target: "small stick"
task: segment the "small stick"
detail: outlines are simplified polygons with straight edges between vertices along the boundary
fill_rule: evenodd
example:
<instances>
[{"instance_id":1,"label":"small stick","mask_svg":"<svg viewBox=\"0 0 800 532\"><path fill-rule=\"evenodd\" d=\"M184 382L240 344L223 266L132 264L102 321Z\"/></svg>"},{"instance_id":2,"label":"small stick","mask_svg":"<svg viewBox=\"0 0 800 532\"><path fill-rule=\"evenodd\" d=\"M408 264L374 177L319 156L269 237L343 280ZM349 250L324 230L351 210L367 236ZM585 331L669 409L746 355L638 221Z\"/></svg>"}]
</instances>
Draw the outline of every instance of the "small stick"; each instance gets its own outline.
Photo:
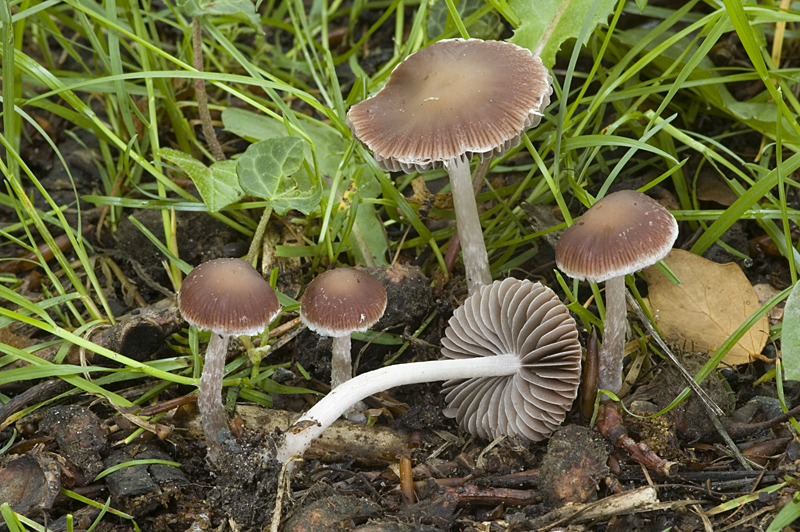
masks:
<instances>
[{"instance_id":1,"label":"small stick","mask_svg":"<svg viewBox=\"0 0 800 532\"><path fill-rule=\"evenodd\" d=\"M406 456L402 455L398 455L399 461L399 474L401 491L405 500L406 506L413 505L416 501L416 497L414 489L414 485L411 460Z\"/></svg>"},{"instance_id":2,"label":"small stick","mask_svg":"<svg viewBox=\"0 0 800 532\"><path fill-rule=\"evenodd\" d=\"M200 117L204 135L211 151L216 161L224 161L226 158L217 138L213 126L212 121L208 107L208 98L205 88L204 79L199 77L195 79L195 90L198 106L198 113ZM199 72L203 72L202 33L199 18L192 18L192 35L194 62L194 68Z\"/></svg>"},{"instance_id":3,"label":"small stick","mask_svg":"<svg viewBox=\"0 0 800 532\"><path fill-rule=\"evenodd\" d=\"M714 402L683 366L655 329L638 304L636 300L630 292L626 290L628 302L636 313L638 318L656 341L659 346L673 363L687 382L689 386L697 395L709 413L713 413L714 417L723 416L724 412Z\"/></svg>"},{"instance_id":4,"label":"small stick","mask_svg":"<svg viewBox=\"0 0 800 532\"><path fill-rule=\"evenodd\" d=\"M668 477L672 474L671 470L677 463L662 459L644 443L637 443L629 436L615 405L611 404L600 405L596 426L601 435L616 447L625 450L636 461L652 469L661 476Z\"/></svg>"},{"instance_id":5,"label":"small stick","mask_svg":"<svg viewBox=\"0 0 800 532\"><path fill-rule=\"evenodd\" d=\"M681 374L686 380L699 399L701 404L706 411L712 423L738 462L747 470L753 470L750 462L746 459L721 423L719 418L725 414L713 401L681 364L649 321L635 299L630 292L626 290L627 299L632 308L636 311L637 315L642 323L664 352L676 366Z\"/></svg>"}]
</instances>

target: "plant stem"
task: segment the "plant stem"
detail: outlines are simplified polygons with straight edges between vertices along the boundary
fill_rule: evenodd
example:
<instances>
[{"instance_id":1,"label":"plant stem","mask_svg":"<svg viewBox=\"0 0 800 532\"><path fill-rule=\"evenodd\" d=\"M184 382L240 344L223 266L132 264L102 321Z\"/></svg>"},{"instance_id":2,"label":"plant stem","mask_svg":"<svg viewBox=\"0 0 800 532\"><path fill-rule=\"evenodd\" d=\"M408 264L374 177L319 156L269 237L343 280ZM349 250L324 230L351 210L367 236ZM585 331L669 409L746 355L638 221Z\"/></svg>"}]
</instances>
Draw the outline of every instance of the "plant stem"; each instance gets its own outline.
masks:
<instances>
[{"instance_id":1,"label":"plant stem","mask_svg":"<svg viewBox=\"0 0 800 532\"><path fill-rule=\"evenodd\" d=\"M466 272L468 291L470 295L478 292L480 287L491 283L492 279L487 254L480 223L468 161L463 157L445 162L445 168L449 174L458 230Z\"/></svg>"},{"instance_id":2,"label":"plant stem","mask_svg":"<svg viewBox=\"0 0 800 532\"><path fill-rule=\"evenodd\" d=\"M625 276L618 276L605 281L606 308L604 334L601 348L599 354L599 365L597 383L598 389L603 389L617 393L622 385L622 375L626 329Z\"/></svg>"},{"instance_id":3,"label":"plant stem","mask_svg":"<svg viewBox=\"0 0 800 532\"><path fill-rule=\"evenodd\" d=\"M271 206L266 206L264 210L250 245L247 256L246 261L255 267L258 259L260 250L267 224L271 216L272 208Z\"/></svg>"},{"instance_id":4,"label":"plant stem","mask_svg":"<svg viewBox=\"0 0 800 532\"><path fill-rule=\"evenodd\" d=\"M229 336L224 336L211 332L211 337L206 351L205 360L200 382L197 405L201 415L201 421L207 445L208 457L212 464L216 464L222 452L220 437L220 431L229 431L229 424L228 417L221 399L224 370Z\"/></svg>"},{"instance_id":5,"label":"plant stem","mask_svg":"<svg viewBox=\"0 0 800 532\"><path fill-rule=\"evenodd\" d=\"M205 89L205 84L203 79L199 77L195 79L195 88L198 107L198 112L202 125L203 132L212 154L217 161L225 161L225 156L221 146L215 134L210 113L208 107L208 98ZM202 43L202 36L200 22L198 18L192 18L192 34L194 63L194 67L198 72L202 72L204 68L203 62Z\"/></svg>"},{"instance_id":6,"label":"plant stem","mask_svg":"<svg viewBox=\"0 0 800 532\"><path fill-rule=\"evenodd\" d=\"M521 366L520 358L516 355L492 356L410 363L382 368L359 375L334 389L296 422L284 435L284 441L277 453L277 460L284 462L296 457L301 457L312 441L318 437L353 404L372 395L398 386L443 380L485 377L508 376L517 372Z\"/></svg>"}]
</instances>

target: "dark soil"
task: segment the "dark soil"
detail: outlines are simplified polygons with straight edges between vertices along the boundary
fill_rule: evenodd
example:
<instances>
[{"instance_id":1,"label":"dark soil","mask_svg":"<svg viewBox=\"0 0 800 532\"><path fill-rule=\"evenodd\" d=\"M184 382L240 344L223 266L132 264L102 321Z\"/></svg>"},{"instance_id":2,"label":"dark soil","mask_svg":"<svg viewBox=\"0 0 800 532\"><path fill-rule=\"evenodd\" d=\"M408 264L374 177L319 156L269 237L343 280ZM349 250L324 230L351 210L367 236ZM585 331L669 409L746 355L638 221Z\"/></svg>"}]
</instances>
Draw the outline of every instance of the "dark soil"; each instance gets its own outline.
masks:
<instances>
[{"instance_id":1,"label":"dark soil","mask_svg":"<svg viewBox=\"0 0 800 532\"><path fill-rule=\"evenodd\" d=\"M764 470L748 470L737 463L694 396L664 415L646 418L669 405L685 386L676 370L652 351L650 364L623 402L632 415L620 413L622 426L635 448L608 442L573 408L563 427L547 442L533 443L509 437L491 443L458 431L457 424L442 414L444 403L439 383L403 387L367 400L376 415L374 434L391 435L400 448L362 445L355 454L344 437L302 464L286 486L278 487L282 464L261 457L281 436L272 428L246 425L227 443L227 459L215 468L207 463L191 386L166 385L142 374L131 380L107 378L103 389L140 403L146 410L116 408L109 397L78 390L61 380L15 382L12 378L0 383L0 447L10 445L0 457L0 502L52 530L67 530L67 514L74 515L74 530L88 530L108 500L111 507L94 531L133 531L132 518L141 531L269 530L276 505L281 503L283 531L436 532L518 531L557 526L559 530L662 531L720 530L741 519L731 530L762 530L797 491L800 444L780 408L774 378L756 384L772 367L765 362L714 372L702 385L727 415L721 421L739 448ZM87 232L99 278L119 324L110 328L81 332L92 341L141 362L191 366L186 327L173 303L172 284L159 250L131 221L132 216L163 242L162 211L124 209L118 223L105 218L100 232ZM397 264L369 269L388 290L388 311L372 330L397 335L409 345L393 364L438 359L441 336L453 311L467 295L459 263L446 283L428 246L402 253ZM329 383L331 340L306 330L285 343L260 364L270 378L227 387L229 403L250 404L257 398L290 416L308 408ZM34 135L25 138L22 152L58 205L68 205L67 219L76 223L80 204L83 224L100 224L102 208L75 198L101 189L97 139L83 131L65 136L64 124L54 119L52 132L71 169L74 186ZM249 243L235 230L205 213L176 211L179 258L194 266L213 258L245 255ZM754 221L741 221L724 234L721 241L752 259L737 260L750 280L782 289L790 284L787 262L763 241L764 230ZM263 269L278 268L278 290L296 298L315 273L337 265L305 259L275 260ZM652 485L663 505L585 519L586 505ZM534 242L539 253L506 274L538 280L558 290L553 254L554 234ZM356 374L379 368L396 355L400 346L353 341ZM0 328L2 346L24 349L58 339L21 322ZM7 271L18 277L17 293L36 302L53 294L42 270L16 267ZM369 40L373 52L359 64L369 75L391 58L394 16ZM56 344L36 352L43 360L118 368L119 364ZM754 495L737 513L699 514L725 502L786 480L781 490ZM548 205L525 206L532 232L560 223ZM735 125L722 117L705 115L685 126L710 137ZM276 242L292 241L291 219L303 214L291 212L268 230ZM639 464L648 451L675 465L667 478ZM227 362L249 372L250 363L240 342L232 341ZM695 375L705 355L681 352L681 361ZM735 259L721 246L713 246L704 256L719 263ZM613 188L636 188L648 180L638 176L621 176ZM753 151L752 140L730 137L728 147L738 153ZM336 70L347 93L356 78L345 63ZM675 202L675 191L665 185L650 192L662 202ZM800 403L800 385L784 386L789 408ZM23 258L25 250L11 243L0 250L3 257ZM683 223L678 247L689 244L693 230ZM16 212L0 206L2 223L16 223ZM495 188L520 180L524 173L508 172ZM683 172L690 177L701 162L692 155ZM364 9L361 23L372 24L381 14ZM407 227L397 224L388 231L398 241ZM800 208L800 196L791 188L787 202ZM65 313L59 307L47 310L57 323ZM590 300L590 287L581 284L579 300ZM31 193L38 208L49 209L39 193ZM563 56L554 70L560 78L567 67ZM575 217L583 210L579 202L568 198ZM283 386L304 388L310 393L285 393ZM275 29L271 37L288 42L288 34ZM769 346L764 356L774 359L777 347ZM508 164L534 164L521 156ZM703 200L700 207L719 208L713 201ZM0 367L0 376L22 364ZM243 213L257 222L261 211ZM563 514L565 508L581 508L577 514ZM65 490L95 502L91 506ZM431 228L448 223L430 219ZM140 198L133 186L124 193ZM233 140L218 130L222 142ZM580 331L583 346L589 331ZM400 466L408 459L411 473Z\"/></svg>"}]
</instances>

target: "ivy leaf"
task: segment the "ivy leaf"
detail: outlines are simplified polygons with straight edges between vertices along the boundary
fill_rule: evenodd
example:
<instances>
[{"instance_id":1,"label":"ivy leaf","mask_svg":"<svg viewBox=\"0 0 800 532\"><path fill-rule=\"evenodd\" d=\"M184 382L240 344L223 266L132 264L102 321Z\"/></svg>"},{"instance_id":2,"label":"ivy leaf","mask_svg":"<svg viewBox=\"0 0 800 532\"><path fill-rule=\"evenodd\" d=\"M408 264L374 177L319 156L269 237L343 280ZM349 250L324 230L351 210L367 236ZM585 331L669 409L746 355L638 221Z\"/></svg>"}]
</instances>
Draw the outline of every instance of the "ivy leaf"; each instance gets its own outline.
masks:
<instances>
[{"instance_id":1,"label":"ivy leaf","mask_svg":"<svg viewBox=\"0 0 800 532\"><path fill-rule=\"evenodd\" d=\"M222 121L225 129L239 136L252 141L257 141L287 136L287 129L282 121L271 117L232 107L227 107L222 114ZM333 130L313 123L304 123L303 128L313 143L318 157L320 175L332 176L337 171L342 155L345 150L345 143L340 134ZM305 145L305 156L307 161L312 162L311 146Z\"/></svg>"},{"instance_id":2,"label":"ivy leaf","mask_svg":"<svg viewBox=\"0 0 800 532\"><path fill-rule=\"evenodd\" d=\"M783 326L781 336L781 351L784 370L784 376L786 380L791 380L800 381L800 328L793 326ZM796 284L785 304L783 319L783 324L796 324L800 318L800 289L799 291Z\"/></svg>"},{"instance_id":3,"label":"ivy leaf","mask_svg":"<svg viewBox=\"0 0 800 532\"><path fill-rule=\"evenodd\" d=\"M236 170L236 161L223 161L214 163L210 168L191 156L179 151L168 148L159 149L160 156L174 163L189 176L197 188L203 200L210 211L215 212L230 204L235 202L242 198L244 191L240 188Z\"/></svg>"},{"instance_id":4,"label":"ivy leaf","mask_svg":"<svg viewBox=\"0 0 800 532\"><path fill-rule=\"evenodd\" d=\"M259 29L261 28L260 18L255 11L255 6L252 0L177 0L177 8L184 14L191 17L202 17L208 15L231 15L245 20L252 26Z\"/></svg>"},{"instance_id":5,"label":"ivy leaf","mask_svg":"<svg viewBox=\"0 0 800 532\"><path fill-rule=\"evenodd\" d=\"M241 187L247 194L265 199L270 200L278 189L281 180L296 172L302 163L304 156L303 149L304 141L296 137L279 137L251 144L238 160L237 169Z\"/></svg>"},{"instance_id":6,"label":"ivy leaf","mask_svg":"<svg viewBox=\"0 0 800 532\"><path fill-rule=\"evenodd\" d=\"M282 179L275 194L268 200L277 214L284 215L288 210L293 209L297 210L307 215L319 206L322 195L322 191L321 187L315 184L305 169L301 169L297 173Z\"/></svg>"},{"instance_id":7,"label":"ivy leaf","mask_svg":"<svg viewBox=\"0 0 800 532\"><path fill-rule=\"evenodd\" d=\"M585 21L589 16L594 0L510 0L509 5L518 16L521 22L510 42L535 51L542 39L549 33L547 40L541 51L540 56L545 67L550 68L555 64L556 54L564 41L577 38ZM617 4L617 0L596 0L598 5L590 21L590 29L586 36L587 42L597 24L605 24Z\"/></svg>"},{"instance_id":8,"label":"ivy leaf","mask_svg":"<svg viewBox=\"0 0 800 532\"><path fill-rule=\"evenodd\" d=\"M265 199L281 216L291 209L296 209L307 215L318 206L321 198L321 188L317 186L305 170L300 168L304 158L305 141L299 138L285 136L264 140L250 145L238 161L237 170L242 189L249 194Z\"/></svg>"}]
</instances>

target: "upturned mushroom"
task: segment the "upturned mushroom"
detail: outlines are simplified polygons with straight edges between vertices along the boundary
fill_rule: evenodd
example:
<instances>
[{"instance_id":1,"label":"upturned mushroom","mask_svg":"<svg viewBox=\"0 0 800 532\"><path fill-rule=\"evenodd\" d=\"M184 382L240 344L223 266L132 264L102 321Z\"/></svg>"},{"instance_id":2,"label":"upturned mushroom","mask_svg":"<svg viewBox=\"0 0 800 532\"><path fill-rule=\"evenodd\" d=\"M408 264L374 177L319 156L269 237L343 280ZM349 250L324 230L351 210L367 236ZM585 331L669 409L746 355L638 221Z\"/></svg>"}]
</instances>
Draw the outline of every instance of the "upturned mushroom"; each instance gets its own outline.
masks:
<instances>
[{"instance_id":1,"label":"upturned mushroom","mask_svg":"<svg viewBox=\"0 0 800 532\"><path fill-rule=\"evenodd\" d=\"M265 328L279 313L281 308L273 289L249 263L238 258L210 260L193 269L184 280L178 293L178 305L183 318L191 325L211 333L205 356L198 394L198 404L210 462L217 464L222 452L222 442L229 427L228 419L221 397L226 355L230 336L255 335L261 333Z\"/></svg>"},{"instance_id":2,"label":"upturned mushroom","mask_svg":"<svg viewBox=\"0 0 800 532\"><path fill-rule=\"evenodd\" d=\"M387 302L387 292L377 278L363 271L352 268L339 268L324 272L311 281L302 297L300 313L301 320L310 329L320 335L332 337L331 389L335 388L352 378L351 343L351 333L366 331L380 319L385 310ZM347 414L351 420L366 421L363 405L359 404Z\"/></svg>"},{"instance_id":3,"label":"upturned mushroom","mask_svg":"<svg viewBox=\"0 0 800 532\"><path fill-rule=\"evenodd\" d=\"M306 413L284 435L284 442L278 447L277 460L284 462L302 455L311 443L352 404L378 392L403 385L447 379L444 389L449 407L444 414L457 418L462 429L482 437L493 438L499 435L519 435L535 442L548 437L562 422L576 395L579 382L581 350L574 320L553 291L539 283L507 279L483 287L468 298L451 319L443 341L443 353L449 360L410 363L378 369L357 376L333 390Z\"/></svg>"},{"instance_id":4,"label":"upturned mushroom","mask_svg":"<svg viewBox=\"0 0 800 532\"><path fill-rule=\"evenodd\" d=\"M395 68L385 86L375 95L352 107L348 113L347 122L354 136L372 151L378 166L386 171L422 172L430 168L444 167L449 174L469 293L474 295L481 286L491 283L492 279L473 189L469 166L473 153L481 157L501 156L507 149L517 146L524 131L540 122L543 110L550 102L552 79L539 58L526 49L508 42L453 39L438 42L411 55Z\"/></svg>"},{"instance_id":5,"label":"upturned mushroom","mask_svg":"<svg viewBox=\"0 0 800 532\"><path fill-rule=\"evenodd\" d=\"M674 217L656 201L638 191L626 190L608 195L595 203L563 233L556 247L556 265L570 277L596 283L605 281L606 310L603 341L599 355L598 388L617 393L621 387L626 327L625 276L656 263L668 254L678 236L678 225Z\"/></svg>"}]
</instances>

